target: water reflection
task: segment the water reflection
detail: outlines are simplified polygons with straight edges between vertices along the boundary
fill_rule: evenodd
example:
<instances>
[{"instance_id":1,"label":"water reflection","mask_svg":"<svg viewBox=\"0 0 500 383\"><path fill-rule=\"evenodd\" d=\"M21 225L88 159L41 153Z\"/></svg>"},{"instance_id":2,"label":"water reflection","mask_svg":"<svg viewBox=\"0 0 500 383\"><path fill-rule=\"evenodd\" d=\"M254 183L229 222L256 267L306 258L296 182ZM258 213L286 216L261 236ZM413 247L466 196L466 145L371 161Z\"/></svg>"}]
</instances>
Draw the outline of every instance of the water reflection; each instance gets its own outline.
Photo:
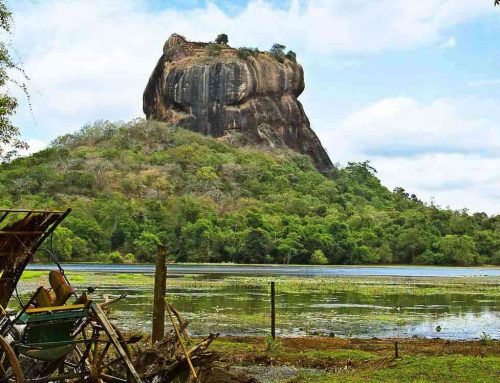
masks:
<instances>
[{"instance_id":1,"label":"water reflection","mask_svg":"<svg viewBox=\"0 0 500 383\"><path fill-rule=\"evenodd\" d=\"M476 295L444 294L423 295L413 294L370 296L350 292L337 294L300 292L287 294L279 293L276 298L279 334L288 336L315 335L369 337L438 337L450 339L478 339L483 332L496 339L500 339L500 313L498 309L498 300ZM226 335L264 335L269 333L269 299L266 285L252 287L235 285L221 288L187 288L168 289L168 299L191 321L190 330L195 334L206 334L210 332L219 332ZM150 332L153 291L148 287L130 289L122 286L106 287L106 295L128 294L128 298L115 305L111 315L127 329Z\"/></svg>"}]
</instances>

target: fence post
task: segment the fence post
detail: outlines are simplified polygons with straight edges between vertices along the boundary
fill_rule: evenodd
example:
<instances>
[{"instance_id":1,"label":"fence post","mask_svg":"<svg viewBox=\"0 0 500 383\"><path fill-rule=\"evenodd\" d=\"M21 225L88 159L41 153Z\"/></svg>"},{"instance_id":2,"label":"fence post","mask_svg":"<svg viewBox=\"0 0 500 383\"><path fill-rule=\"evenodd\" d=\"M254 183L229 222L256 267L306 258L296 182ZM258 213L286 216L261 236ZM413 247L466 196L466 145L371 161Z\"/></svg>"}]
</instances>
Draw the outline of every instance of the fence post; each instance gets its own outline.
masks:
<instances>
[{"instance_id":1,"label":"fence post","mask_svg":"<svg viewBox=\"0 0 500 383\"><path fill-rule=\"evenodd\" d=\"M167 273L166 263L167 247L164 245L159 245L156 259L155 280L154 291L153 308L152 331L152 342L153 344L163 339L165 331L165 308L166 281Z\"/></svg>"},{"instance_id":2,"label":"fence post","mask_svg":"<svg viewBox=\"0 0 500 383\"><path fill-rule=\"evenodd\" d=\"M275 299L275 283L273 280L271 283L271 335L273 340L275 340L276 336L276 320Z\"/></svg>"}]
</instances>

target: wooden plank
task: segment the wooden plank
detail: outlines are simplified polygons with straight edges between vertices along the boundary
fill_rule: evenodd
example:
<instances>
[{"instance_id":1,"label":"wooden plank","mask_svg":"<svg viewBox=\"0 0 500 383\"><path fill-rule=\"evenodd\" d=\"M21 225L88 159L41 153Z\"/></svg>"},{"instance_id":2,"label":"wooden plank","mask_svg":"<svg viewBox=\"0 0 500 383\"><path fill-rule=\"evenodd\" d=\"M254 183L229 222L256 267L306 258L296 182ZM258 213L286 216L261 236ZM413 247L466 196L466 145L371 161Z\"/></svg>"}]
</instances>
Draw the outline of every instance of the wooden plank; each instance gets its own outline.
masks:
<instances>
[{"instance_id":1,"label":"wooden plank","mask_svg":"<svg viewBox=\"0 0 500 383\"><path fill-rule=\"evenodd\" d=\"M98 305L94 303L95 304L90 305L96 316L97 320L102 327L104 331L107 335L110 341L113 345L126 366L129 373L129 377L132 379L131 383L143 383L125 351L119 342L118 337L114 329L111 324L102 310Z\"/></svg>"},{"instance_id":2,"label":"wooden plank","mask_svg":"<svg viewBox=\"0 0 500 383\"><path fill-rule=\"evenodd\" d=\"M30 314L39 313L50 312L55 311L76 310L85 308L85 304L78 304L76 305L57 306L51 307L45 307L26 309L26 313Z\"/></svg>"},{"instance_id":3,"label":"wooden plank","mask_svg":"<svg viewBox=\"0 0 500 383\"><path fill-rule=\"evenodd\" d=\"M9 235L28 236L38 236L44 233L44 231L9 231L1 230L0 233L0 235Z\"/></svg>"},{"instance_id":4,"label":"wooden plank","mask_svg":"<svg viewBox=\"0 0 500 383\"><path fill-rule=\"evenodd\" d=\"M45 210L37 209L39 210L21 209L0 209L0 212L15 213L57 213L61 214L66 212L65 211L55 210Z\"/></svg>"}]
</instances>

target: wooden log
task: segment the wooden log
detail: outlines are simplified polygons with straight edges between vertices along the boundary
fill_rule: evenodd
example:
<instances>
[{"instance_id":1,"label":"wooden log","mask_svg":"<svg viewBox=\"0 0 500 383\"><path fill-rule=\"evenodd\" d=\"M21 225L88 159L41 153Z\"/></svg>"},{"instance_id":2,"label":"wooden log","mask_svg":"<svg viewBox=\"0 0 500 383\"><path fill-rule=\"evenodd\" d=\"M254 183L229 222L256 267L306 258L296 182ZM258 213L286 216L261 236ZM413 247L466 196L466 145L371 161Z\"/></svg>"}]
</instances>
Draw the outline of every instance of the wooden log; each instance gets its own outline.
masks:
<instances>
[{"instance_id":1,"label":"wooden log","mask_svg":"<svg viewBox=\"0 0 500 383\"><path fill-rule=\"evenodd\" d=\"M155 281L154 290L153 309L152 332L152 342L153 344L163 339L165 334L165 305L166 283L167 272L166 263L167 247L162 245L163 246L159 246L156 260Z\"/></svg>"}]
</instances>

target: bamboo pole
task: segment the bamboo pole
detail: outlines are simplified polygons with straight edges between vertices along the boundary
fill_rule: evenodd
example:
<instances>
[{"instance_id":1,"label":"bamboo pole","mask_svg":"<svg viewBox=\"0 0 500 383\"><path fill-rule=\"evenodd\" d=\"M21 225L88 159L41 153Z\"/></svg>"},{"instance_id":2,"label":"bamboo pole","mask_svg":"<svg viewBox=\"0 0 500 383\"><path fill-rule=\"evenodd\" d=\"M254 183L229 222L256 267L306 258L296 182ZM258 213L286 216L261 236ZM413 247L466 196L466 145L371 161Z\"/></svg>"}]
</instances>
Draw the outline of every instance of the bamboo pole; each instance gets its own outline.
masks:
<instances>
[{"instance_id":1,"label":"bamboo pole","mask_svg":"<svg viewBox=\"0 0 500 383\"><path fill-rule=\"evenodd\" d=\"M156 259L155 281L154 290L153 310L152 329L152 343L154 344L159 341L163 340L165 333L165 306L166 284L166 273L167 275L166 262L167 249L165 245L158 246L158 251Z\"/></svg>"},{"instance_id":2,"label":"bamboo pole","mask_svg":"<svg viewBox=\"0 0 500 383\"><path fill-rule=\"evenodd\" d=\"M189 353L186 348L182 339L181 336L180 332L169 304L165 298L166 307L172 324L175 332L178 339L183 352L189 366L194 378L197 379L197 375L191 360L190 357Z\"/></svg>"}]
</instances>

